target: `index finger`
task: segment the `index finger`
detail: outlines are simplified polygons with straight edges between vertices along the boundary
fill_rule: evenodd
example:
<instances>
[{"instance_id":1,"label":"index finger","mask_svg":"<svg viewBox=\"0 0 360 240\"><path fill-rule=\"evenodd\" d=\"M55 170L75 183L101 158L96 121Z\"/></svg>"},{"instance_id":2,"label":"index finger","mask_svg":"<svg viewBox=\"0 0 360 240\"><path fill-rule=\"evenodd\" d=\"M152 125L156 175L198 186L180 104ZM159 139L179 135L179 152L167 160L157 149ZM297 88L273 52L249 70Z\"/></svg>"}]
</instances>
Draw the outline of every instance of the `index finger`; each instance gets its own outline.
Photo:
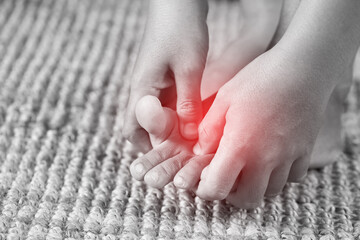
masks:
<instances>
[{"instance_id":1,"label":"index finger","mask_svg":"<svg viewBox=\"0 0 360 240\"><path fill-rule=\"evenodd\" d=\"M208 166L207 173L204 179L200 180L197 190L194 192L202 198L208 200L219 200L223 199L228 195L232 188L239 174L245 165L246 159L246 152L245 145L234 138L230 132L229 125L225 124L224 133L220 141L218 149L213 158Z\"/></svg>"}]
</instances>

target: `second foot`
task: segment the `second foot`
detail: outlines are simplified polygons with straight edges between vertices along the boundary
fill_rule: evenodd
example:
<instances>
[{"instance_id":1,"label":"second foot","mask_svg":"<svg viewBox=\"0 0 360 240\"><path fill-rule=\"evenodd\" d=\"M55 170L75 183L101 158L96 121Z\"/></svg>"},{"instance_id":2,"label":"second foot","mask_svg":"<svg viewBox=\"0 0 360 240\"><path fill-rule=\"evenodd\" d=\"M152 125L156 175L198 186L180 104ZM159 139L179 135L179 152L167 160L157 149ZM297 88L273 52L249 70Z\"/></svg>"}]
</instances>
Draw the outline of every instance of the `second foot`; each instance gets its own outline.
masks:
<instances>
[{"instance_id":1,"label":"second foot","mask_svg":"<svg viewBox=\"0 0 360 240\"><path fill-rule=\"evenodd\" d=\"M326 109L325 121L318 134L311 157L310 168L320 168L332 163L338 159L343 150L343 143L341 117L344 110L344 103L351 84L350 80L349 82L341 84L336 87L329 101L328 105Z\"/></svg>"}]
</instances>

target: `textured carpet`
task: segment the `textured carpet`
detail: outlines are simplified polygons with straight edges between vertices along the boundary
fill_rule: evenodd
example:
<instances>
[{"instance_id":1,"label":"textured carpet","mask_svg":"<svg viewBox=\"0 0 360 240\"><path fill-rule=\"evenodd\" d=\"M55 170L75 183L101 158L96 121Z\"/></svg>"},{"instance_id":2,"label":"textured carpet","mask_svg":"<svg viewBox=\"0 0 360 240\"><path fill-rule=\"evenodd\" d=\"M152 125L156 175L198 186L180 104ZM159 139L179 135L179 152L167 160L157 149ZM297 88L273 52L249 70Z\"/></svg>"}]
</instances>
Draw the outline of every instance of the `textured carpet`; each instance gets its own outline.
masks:
<instances>
[{"instance_id":1,"label":"textured carpet","mask_svg":"<svg viewBox=\"0 0 360 240\"><path fill-rule=\"evenodd\" d=\"M280 197L265 200L262 207L251 211L239 210L221 201L209 202L203 201L188 192L176 190L171 183L162 190L149 188L141 182L134 180L129 173L129 165L137 154L120 135L126 101L129 94L129 75L135 59L145 19L144 1L118 0L43 0L1 0L0 8L0 239L157 239L299 239L360 239L360 217L359 102L358 95L360 88L358 83L352 88L348 101L347 111L344 115L344 131L346 135L346 154L340 156L337 163L318 171L311 171L303 184L288 184ZM212 45L216 48L236 35L238 27L238 10L233 2L212 2L209 18Z\"/></svg>"}]
</instances>

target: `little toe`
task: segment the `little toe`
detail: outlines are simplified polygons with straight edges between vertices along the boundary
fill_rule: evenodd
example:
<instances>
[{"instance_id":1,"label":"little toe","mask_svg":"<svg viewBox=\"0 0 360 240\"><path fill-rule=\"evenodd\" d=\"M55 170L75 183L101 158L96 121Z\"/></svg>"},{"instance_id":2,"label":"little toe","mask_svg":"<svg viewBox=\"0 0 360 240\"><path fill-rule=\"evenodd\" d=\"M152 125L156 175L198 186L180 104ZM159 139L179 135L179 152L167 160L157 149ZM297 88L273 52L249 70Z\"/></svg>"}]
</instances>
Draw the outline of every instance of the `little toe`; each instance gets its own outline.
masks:
<instances>
[{"instance_id":1,"label":"little toe","mask_svg":"<svg viewBox=\"0 0 360 240\"><path fill-rule=\"evenodd\" d=\"M201 174L203 170L210 162L213 156L213 154L208 154L210 155L201 156L197 156L189 160L184 167L179 170L174 179L174 185L179 188L186 189L190 189L194 187L198 182L200 179Z\"/></svg>"},{"instance_id":2,"label":"little toe","mask_svg":"<svg viewBox=\"0 0 360 240\"><path fill-rule=\"evenodd\" d=\"M161 188L172 181L177 172L183 167L188 160L190 156L188 154L184 153L179 153L179 154L168 159L160 164L156 166L146 173L144 180L148 185L157 188Z\"/></svg>"},{"instance_id":3,"label":"little toe","mask_svg":"<svg viewBox=\"0 0 360 240\"><path fill-rule=\"evenodd\" d=\"M157 145L164 141L170 134L174 127L175 117L176 119L176 113L170 109L162 107L161 103L158 98L149 95L141 98L138 102L136 106L136 117L141 127L145 129L149 133L152 143L157 143L154 145Z\"/></svg>"}]
</instances>

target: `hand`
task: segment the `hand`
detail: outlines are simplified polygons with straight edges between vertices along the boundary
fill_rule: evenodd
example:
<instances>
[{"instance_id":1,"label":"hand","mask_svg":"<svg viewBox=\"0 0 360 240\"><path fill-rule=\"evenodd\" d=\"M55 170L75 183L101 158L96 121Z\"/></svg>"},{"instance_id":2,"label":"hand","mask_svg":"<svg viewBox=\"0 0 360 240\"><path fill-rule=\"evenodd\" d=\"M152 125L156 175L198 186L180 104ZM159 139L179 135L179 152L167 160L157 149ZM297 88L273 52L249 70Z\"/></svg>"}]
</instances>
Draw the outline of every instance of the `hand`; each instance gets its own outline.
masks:
<instances>
[{"instance_id":1,"label":"hand","mask_svg":"<svg viewBox=\"0 0 360 240\"><path fill-rule=\"evenodd\" d=\"M197 138L197 130L198 124L201 120L201 111L200 84L202 74L206 60L208 48L208 32L206 23L207 7L207 2L203 0L196 1L190 0L179 1L155 0L150 2L149 14L146 28L137 60L132 77L131 91L123 131L124 136L133 143L138 145L142 151L146 152L150 150L151 146L148 133L140 126L136 119L135 112L135 106L139 99L146 95L151 95L160 99L162 106L176 109L179 119L180 134L187 139L192 140Z\"/></svg>"},{"instance_id":2,"label":"hand","mask_svg":"<svg viewBox=\"0 0 360 240\"><path fill-rule=\"evenodd\" d=\"M264 195L275 195L281 192L288 179L292 181L300 180L306 175L312 150L323 116L327 103L336 81L331 79L339 77L339 69L326 68L326 62L310 63L291 54L277 46L261 55L248 65L220 89L211 108L199 126L199 140L193 149L198 155L217 152L210 163L203 171L198 187L195 192L201 198L208 200L215 200L226 199L236 206L243 208L253 208L259 206Z\"/></svg>"}]
</instances>

